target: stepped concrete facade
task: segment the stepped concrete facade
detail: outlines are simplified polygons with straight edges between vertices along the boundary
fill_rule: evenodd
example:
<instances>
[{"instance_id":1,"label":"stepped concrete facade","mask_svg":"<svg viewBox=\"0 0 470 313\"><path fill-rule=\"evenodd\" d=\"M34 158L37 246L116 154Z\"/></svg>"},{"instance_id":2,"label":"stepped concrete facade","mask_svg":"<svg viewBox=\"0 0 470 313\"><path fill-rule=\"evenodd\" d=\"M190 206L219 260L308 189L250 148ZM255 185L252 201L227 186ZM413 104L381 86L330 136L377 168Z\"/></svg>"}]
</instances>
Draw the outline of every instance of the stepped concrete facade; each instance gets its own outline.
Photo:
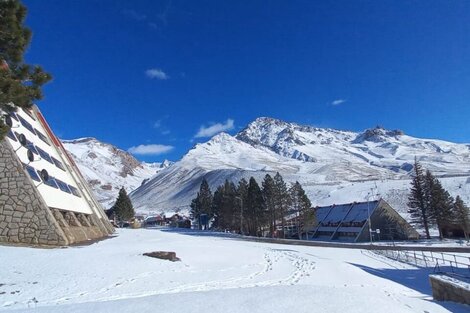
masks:
<instances>
[{"instance_id":1,"label":"stepped concrete facade","mask_svg":"<svg viewBox=\"0 0 470 313\"><path fill-rule=\"evenodd\" d=\"M8 123L13 124L7 138L0 141L0 243L34 245L60 246L100 239L108 236L114 231L101 206L95 199L75 164L52 132L37 108L26 113L19 111L13 116L16 123L10 118ZM39 164L35 167L31 166L34 162Z\"/></svg>"}]
</instances>

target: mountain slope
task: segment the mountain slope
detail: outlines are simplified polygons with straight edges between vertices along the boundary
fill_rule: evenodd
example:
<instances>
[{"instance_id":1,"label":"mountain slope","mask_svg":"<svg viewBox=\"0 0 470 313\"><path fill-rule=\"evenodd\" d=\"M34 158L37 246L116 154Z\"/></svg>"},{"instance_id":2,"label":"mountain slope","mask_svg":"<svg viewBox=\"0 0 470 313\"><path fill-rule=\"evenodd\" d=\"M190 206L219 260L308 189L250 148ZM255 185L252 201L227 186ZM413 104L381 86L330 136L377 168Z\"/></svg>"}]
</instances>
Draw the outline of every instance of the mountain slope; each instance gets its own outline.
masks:
<instances>
[{"instance_id":1,"label":"mountain slope","mask_svg":"<svg viewBox=\"0 0 470 313\"><path fill-rule=\"evenodd\" d=\"M168 161L161 163L149 163L141 162L136 159L129 153L109 144L101 142L94 138L82 138L73 140L62 140L63 144L73 157L82 173L90 184L98 200L106 207L110 207L116 199L119 189L124 186L127 192L131 192L142 184L144 180L148 179L159 171L165 167L169 166Z\"/></svg>"},{"instance_id":2,"label":"mountain slope","mask_svg":"<svg viewBox=\"0 0 470 313\"><path fill-rule=\"evenodd\" d=\"M243 177L248 178L252 175L260 181L265 174L280 172L289 183L297 180L303 184L314 205L320 205L363 200L370 197L382 196L402 213L406 212L406 197L409 184L409 177L415 157L427 168L442 179L445 186L454 194L458 193L467 198L470 192L470 146L437 140L420 139L405 135L400 131L387 130L379 127L359 133L299 125L270 118L258 118L234 137L224 133L218 134L206 143L198 144L179 161L159 172L145 184L135 190L131 195L134 204L139 210L152 212L187 210L191 199L195 196L202 178L205 177L213 188L228 179L236 182Z\"/></svg>"}]
</instances>

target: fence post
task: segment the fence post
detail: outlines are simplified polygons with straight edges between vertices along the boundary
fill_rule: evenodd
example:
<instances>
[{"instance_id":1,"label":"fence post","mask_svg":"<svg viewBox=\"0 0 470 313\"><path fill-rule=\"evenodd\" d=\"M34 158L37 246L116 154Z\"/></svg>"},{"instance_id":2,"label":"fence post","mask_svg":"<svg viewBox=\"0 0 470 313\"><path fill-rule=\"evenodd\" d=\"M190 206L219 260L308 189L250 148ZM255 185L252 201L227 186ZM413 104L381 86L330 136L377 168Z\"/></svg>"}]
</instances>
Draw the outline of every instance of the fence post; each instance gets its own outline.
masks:
<instances>
[{"instance_id":1,"label":"fence post","mask_svg":"<svg viewBox=\"0 0 470 313\"><path fill-rule=\"evenodd\" d=\"M424 259L425 265L427 268L427 263L426 258L424 254L424 251L422 251L423 261Z\"/></svg>"}]
</instances>

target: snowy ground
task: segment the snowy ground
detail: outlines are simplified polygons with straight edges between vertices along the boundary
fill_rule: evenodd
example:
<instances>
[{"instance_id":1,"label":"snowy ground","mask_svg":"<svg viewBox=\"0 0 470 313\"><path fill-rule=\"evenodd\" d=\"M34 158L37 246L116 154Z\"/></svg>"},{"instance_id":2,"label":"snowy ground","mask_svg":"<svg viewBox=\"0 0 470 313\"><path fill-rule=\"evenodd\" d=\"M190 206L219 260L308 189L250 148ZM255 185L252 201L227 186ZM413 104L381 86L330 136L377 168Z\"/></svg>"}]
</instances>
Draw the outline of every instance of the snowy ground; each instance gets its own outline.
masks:
<instances>
[{"instance_id":1,"label":"snowy ground","mask_svg":"<svg viewBox=\"0 0 470 313\"><path fill-rule=\"evenodd\" d=\"M179 233L159 230L119 230L118 236L92 245L59 249L37 249L18 247L0 247L0 311L17 312L248 312L279 312L290 310L297 312L470 312L469 306L443 302L433 302L428 280L429 271L400 263L360 250L280 245L241 241L233 238L200 232ZM174 263L142 256L142 253L157 250L175 251L182 261Z\"/></svg>"}]
</instances>

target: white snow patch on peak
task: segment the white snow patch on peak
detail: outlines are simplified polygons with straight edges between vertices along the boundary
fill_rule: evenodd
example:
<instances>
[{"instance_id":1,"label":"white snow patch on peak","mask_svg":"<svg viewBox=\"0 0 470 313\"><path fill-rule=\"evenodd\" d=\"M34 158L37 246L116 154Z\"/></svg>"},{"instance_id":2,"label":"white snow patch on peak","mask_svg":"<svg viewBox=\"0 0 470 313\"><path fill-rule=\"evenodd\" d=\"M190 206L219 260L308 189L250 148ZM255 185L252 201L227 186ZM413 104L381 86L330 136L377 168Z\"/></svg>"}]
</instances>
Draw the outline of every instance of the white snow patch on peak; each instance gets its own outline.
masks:
<instances>
[{"instance_id":1,"label":"white snow patch on peak","mask_svg":"<svg viewBox=\"0 0 470 313\"><path fill-rule=\"evenodd\" d=\"M98 142L98 140L96 138L92 137L83 137L81 138L71 139L67 140L61 139L62 143L79 143L94 142Z\"/></svg>"},{"instance_id":2,"label":"white snow patch on peak","mask_svg":"<svg viewBox=\"0 0 470 313\"><path fill-rule=\"evenodd\" d=\"M110 144L104 143L92 137L82 138L62 141L65 148L69 151L94 192L98 200L106 207L110 207L114 202L120 188L124 187L128 193L139 187L143 181L151 177L163 168L160 163L151 163L141 162L135 158L129 153ZM165 166L171 163L168 160Z\"/></svg>"},{"instance_id":3,"label":"white snow patch on peak","mask_svg":"<svg viewBox=\"0 0 470 313\"><path fill-rule=\"evenodd\" d=\"M405 135L401 132L380 128L373 128L362 133L301 125L267 117L261 117L252 122L235 136L225 133L221 133L204 143L197 144L178 162L156 174L149 182L135 191L132 196L136 208L152 209L157 211L178 208L187 207L197 192L202 176L207 179L213 189L227 179L237 182L239 179L253 176L260 180L268 173L280 172L288 182L301 182L313 203L325 205L363 200L372 187L381 189L382 196L394 207L402 212L406 212L406 201L410 175L415 157L428 169L439 177L448 177L443 182L452 194L469 194L470 182L465 183L470 175L470 146L437 140L421 139Z\"/></svg>"}]
</instances>

